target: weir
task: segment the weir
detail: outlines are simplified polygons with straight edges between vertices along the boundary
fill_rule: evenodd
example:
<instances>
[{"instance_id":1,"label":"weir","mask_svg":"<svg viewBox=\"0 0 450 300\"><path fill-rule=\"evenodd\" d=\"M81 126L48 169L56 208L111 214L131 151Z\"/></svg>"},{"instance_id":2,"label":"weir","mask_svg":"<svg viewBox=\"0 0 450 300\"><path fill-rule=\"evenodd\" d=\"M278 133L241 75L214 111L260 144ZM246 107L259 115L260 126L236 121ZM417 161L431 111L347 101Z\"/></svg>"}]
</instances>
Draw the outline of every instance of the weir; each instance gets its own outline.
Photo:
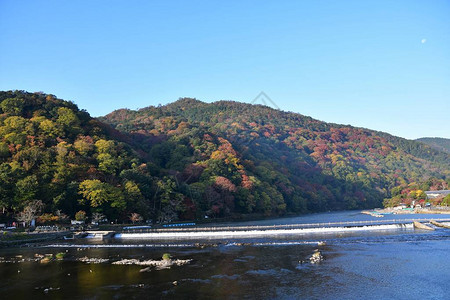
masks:
<instances>
[{"instance_id":1,"label":"weir","mask_svg":"<svg viewBox=\"0 0 450 300\"><path fill-rule=\"evenodd\" d=\"M311 228L334 227L368 226L373 225L407 224L415 221L428 223L432 221L432 220L442 222L450 222L450 218L446 218L438 219L435 218L431 219L404 219L382 220L360 221L331 222L313 223L284 224L270 225L228 226L217 226L203 227L203 226L184 228L162 228L140 229L135 230L131 229L124 230L123 233L140 233L163 232L183 232L190 231L188 232L199 231L225 231L258 230L281 229Z\"/></svg>"},{"instance_id":2,"label":"weir","mask_svg":"<svg viewBox=\"0 0 450 300\"><path fill-rule=\"evenodd\" d=\"M119 239L185 239L200 238L217 239L229 237L264 237L284 235L324 234L333 233L367 231L385 230L414 229L413 222L415 221L429 223L431 219L399 219L395 220L354 221L344 222L315 223L307 224L289 224L261 226L226 226L208 227L151 229L134 231L128 230L114 235L114 238ZM446 222L450 222L450 219L434 219L435 221Z\"/></svg>"}]
</instances>

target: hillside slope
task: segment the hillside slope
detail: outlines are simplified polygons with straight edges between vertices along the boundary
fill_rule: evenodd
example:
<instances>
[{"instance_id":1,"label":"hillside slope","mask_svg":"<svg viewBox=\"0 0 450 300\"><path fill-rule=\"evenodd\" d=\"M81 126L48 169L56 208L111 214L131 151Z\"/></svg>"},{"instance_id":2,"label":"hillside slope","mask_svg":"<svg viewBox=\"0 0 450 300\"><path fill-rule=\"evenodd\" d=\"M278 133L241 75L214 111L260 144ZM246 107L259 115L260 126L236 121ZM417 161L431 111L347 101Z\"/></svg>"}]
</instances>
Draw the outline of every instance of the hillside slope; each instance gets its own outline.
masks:
<instances>
[{"instance_id":1,"label":"hillside slope","mask_svg":"<svg viewBox=\"0 0 450 300\"><path fill-rule=\"evenodd\" d=\"M430 138L424 137L426 138L420 138L416 140L424 143L427 144L433 148L437 150L445 152L450 153L450 139L440 138L434 137L436 138Z\"/></svg>"},{"instance_id":2,"label":"hillside slope","mask_svg":"<svg viewBox=\"0 0 450 300\"><path fill-rule=\"evenodd\" d=\"M450 155L421 143L370 130L322 122L299 114L275 110L265 106L223 101L207 104L194 99L185 98L165 106L149 107L135 111L124 109L116 111L100 119L118 130L131 134L135 146L159 169L159 176L171 176L177 180L180 191L191 199L196 210L217 216L226 216L233 212L247 213L282 214L288 211L298 212L361 208L381 206L382 199L390 195L390 189L400 183L424 180L430 177L448 178L450 173Z\"/></svg>"},{"instance_id":3,"label":"hillside slope","mask_svg":"<svg viewBox=\"0 0 450 300\"><path fill-rule=\"evenodd\" d=\"M145 215L150 215L150 201L154 196L154 183L146 165L132 149L122 140L127 138L110 127L90 117L88 113L78 109L76 105L70 102L61 100L52 95L19 91L0 92L0 207L4 210L0 217L8 220L33 201L40 200L44 203L43 212L57 214L56 218L66 215L73 217L76 212L82 210L91 214L95 212L107 215L111 219L126 219L129 213L137 211Z\"/></svg>"}]
</instances>

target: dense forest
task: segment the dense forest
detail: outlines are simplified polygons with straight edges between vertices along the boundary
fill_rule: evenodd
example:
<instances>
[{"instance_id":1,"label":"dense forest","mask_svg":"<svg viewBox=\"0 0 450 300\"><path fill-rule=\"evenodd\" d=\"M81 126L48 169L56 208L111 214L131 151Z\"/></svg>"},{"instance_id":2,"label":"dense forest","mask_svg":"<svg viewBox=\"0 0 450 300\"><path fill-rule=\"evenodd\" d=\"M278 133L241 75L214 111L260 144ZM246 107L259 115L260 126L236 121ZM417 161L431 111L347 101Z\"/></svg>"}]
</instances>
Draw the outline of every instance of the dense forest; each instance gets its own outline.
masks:
<instances>
[{"instance_id":1,"label":"dense forest","mask_svg":"<svg viewBox=\"0 0 450 300\"><path fill-rule=\"evenodd\" d=\"M42 201L42 212L50 219L65 216L73 218L77 212L84 211L89 216L106 216L109 220L120 221L147 219L163 222L209 218L238 218L245 215L277 216L286 214L375 207L381 206L384 199L392 196L392 188L412 182L422 182L432 178L443 181L450 179L450 155L420 142L407 140L384 133L353 127L326 123L298 114L273 109L266 106L223 101L208 104L194 99L184 98L164 106L152 106L135 111L126 109L117 110L104 117L95 119L72 103L47 94L18 91L0 92L0 203L3 218L11 218L28 207L34 201Z\"/></svg>"},{"instance_id":2,"label":"dense forest","mask_svg":"<svg viewBox=\"0 0 450 300\"><path fill-rule=\"evenodd\" d=\"M144 213L149 211L149 204L154 195L154 181L147 166L129 145L121 141L121 135L97 120L90 117L88 113L78 109L75 104L58 99L52 95L14 91L15 92L0 92L0 205L3 209L3 215L14 215L36 201L42 201L44 205L43 212L59 217L66 215L73 218L76 212L83 211L107 215L111 219L124 219L131 209Z\"/></svg>"},{"instance_id":3,"label":"dense forest","mask_svg":"<svg viewBox=\"0 0 450 300\"><path fill-rule=\"evenodd\" d=\"M416 140L419 141L429 145L433 148L439 150L439 151L443 151L449 153L450 153L450 139L442 138L421 138Z\"/></svg>"}]
</instances>

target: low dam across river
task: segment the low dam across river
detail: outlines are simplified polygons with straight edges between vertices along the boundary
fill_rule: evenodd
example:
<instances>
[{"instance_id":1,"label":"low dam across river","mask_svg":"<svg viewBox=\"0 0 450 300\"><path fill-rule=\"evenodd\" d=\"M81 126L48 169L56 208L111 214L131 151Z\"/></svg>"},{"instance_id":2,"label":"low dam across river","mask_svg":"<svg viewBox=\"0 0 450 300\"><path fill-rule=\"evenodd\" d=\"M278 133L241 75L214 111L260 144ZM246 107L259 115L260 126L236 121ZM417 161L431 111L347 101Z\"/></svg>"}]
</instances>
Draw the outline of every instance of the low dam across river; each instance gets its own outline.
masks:
<instances>
[{"instance_id":1,"label":"low dam across river","mask_svg":"<svg viewBox=\"0 0 450 300\"><path fill-rule=\"evenodd\" d=\"M444 218L440 219L420 219L416 220L412 219L380 220L319 223L299 224L269 225L257 226L258 225L242 226L209 226L167 228L148 228L144 229L140 228L134 229L130 227L120 232L103 232L100 235L98 231L88 231L86 237L124 239L138 239L159 240L204 238L211 239L216 239L234 237L239 237L243 238L250 237L265 237L281 235L293 235L322 234L346 232L351 232L385 230L410 230L414 229L413 222L425 223L432 226L434 220L441 224L448 225L450 218Z\"/></svg>"}]
</instances>

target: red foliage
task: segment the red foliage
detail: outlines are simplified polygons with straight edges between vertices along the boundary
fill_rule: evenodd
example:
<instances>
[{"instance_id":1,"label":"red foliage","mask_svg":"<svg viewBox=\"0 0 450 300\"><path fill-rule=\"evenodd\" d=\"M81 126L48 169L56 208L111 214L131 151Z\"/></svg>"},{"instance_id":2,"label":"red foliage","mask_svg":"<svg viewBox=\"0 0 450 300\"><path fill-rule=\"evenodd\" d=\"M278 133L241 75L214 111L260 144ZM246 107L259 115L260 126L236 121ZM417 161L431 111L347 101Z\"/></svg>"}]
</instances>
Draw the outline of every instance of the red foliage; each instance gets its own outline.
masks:
<instances>
[{"instance_id":1,"label":"red foliage","mask_svg":"<svg viewBox=\"0 0 450 300\"><path fill-rule=\"evenodd\" d=\"M195 219L195 215L196 209L195 203L189 198L188 197L184 197L183 203L184 205L185 211L182 213L181 218L186 220L190 220Z\"/></svg>"},{"instance_id":2,"label":"red foliage","mask_svg":"<svg viewBox=\"0 0 450 300\"><path fill-rule=\"evenodd\" d=\"M253 183L245 173L242 169L241 175L242 179L241 186L246 189L251 189L253 187Z\"/></svg>"},{"instance_id":3,"label":"red foliage","mask_svg":"<svg viewBox=\"0 0 450 300\"><path fill-rule=\"evenodd\" d=\"M237 191L236 190L236 187L230 180L226 178L221 176L217 176L215 180L215 186L224 191L233 192Z\"/></svg>"},{"instance_id":4,"label":"red foliage","mask_svg":"<svg viewBox=\"0 0 450 300\"><path fill-rule=\"evenodd\" d=\"M197 181L200 177L202 173L205 168L206 167L199 164L194 163L189 165L183 170L182 176L182 180L188 182L188 183Z\"/></svg>"},{"instance_id":5,"label":"red foliage","mask_svg":"<svg viewBox=\"0 0 450 300\"><path fill-rule=\"evenodd\" d=\"M218 149L220 151L225 153L234 155L235 156L237 155L230 142L227 140L223 138L219 137L218 139L221 144Z\"/></svg>"}]
</instances>

